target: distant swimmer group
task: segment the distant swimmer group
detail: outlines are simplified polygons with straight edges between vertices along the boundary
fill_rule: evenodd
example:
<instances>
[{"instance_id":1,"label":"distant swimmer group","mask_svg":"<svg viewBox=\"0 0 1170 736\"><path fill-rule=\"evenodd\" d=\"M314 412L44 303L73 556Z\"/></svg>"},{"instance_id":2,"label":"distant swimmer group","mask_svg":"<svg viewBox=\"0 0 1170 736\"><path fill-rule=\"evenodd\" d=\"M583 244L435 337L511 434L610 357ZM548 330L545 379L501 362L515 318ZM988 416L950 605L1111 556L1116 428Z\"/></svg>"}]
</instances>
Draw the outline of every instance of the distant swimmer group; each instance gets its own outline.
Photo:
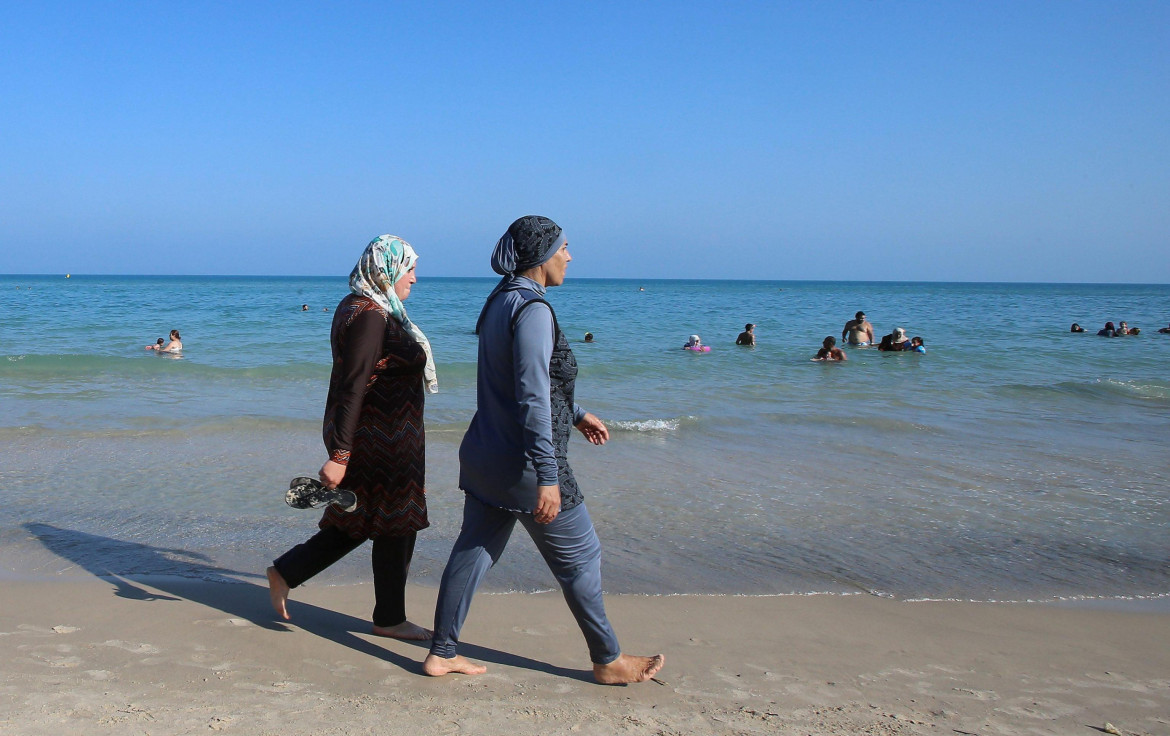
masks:
<instances>
[{"instance_id":1,"label":"distant swimmer group","mask_svg":"<svg viewBox=\"0 0 1170 736\"><path fill-rule=\"evenodd\" d=\"M1135 327L1131 328L1126 321L1122 321L1115 327L1114 323L1109 320L1102 329L1097 332L1097 336L1108 337L1119 337L1140 334L1140 328Z\"/></svg>"},{"instance_id":2,"label":"distant swimmer group","mask_svg":"<svg viewBox=\"0 0 1170 736\"><path fill-rule=\"evenodd\" d=\"M847 360L847 356L841 348L836 347L836 338L832 336L825 336L822 347L817 353L813 359L815 361L823 361L834 362Z\"/></svg>"},{"instance_id":3,"label":"distant swimmer group","mask_svg":"<svg viewBox=\"0 0 1170 736\"><path fill-rule=\"evenodd\" d=\"M923 338L918 336L909 337L903 327L897 327L879 341L874 338L874 327L868 320L864 311L857 311L853 319L846 322L841 333L841 339L850 347L858 348L875 347L882 352L910 352L922 354L927 353ZM843 362L848 359L846 354L837 344L837 337L827 335L822 342L822 346L811 360L823 362ZM744 330L735 338L735 345L753 347L757 345L755 328L758 324L749 322L744 325ZM698 353L708 353L712 349L703 343L699 335L691 334L683 346L683 350Z\"/></svg>"},{"instance_id":4,"label":"distant swimmer group","mask_svg":"<svg viewBox=\"0 0 1170 736\"><path fill-rule=\"evenodd\" d=\"M169 334L170 340L166 341L162 338L158 338L155 344L145 345L145 349L156 351L160 353L178 353L182 351L183 345L181 341L179 330L172 329Z\"/></svg>"},{"instance_id":5,"label":"distant swimmer group","mask_svg":"<svg viewBox=\"0 0 1170 736\"><path fill-rule=\"evenodd\" d=\"M884 335L878 346L878 351L889 352L897 352L901 351L925 353L926 351L922 338L917 336L913 338L907 338L904 328L900 327L896 327L891 334Z\"/></svg>"}]
</instances>

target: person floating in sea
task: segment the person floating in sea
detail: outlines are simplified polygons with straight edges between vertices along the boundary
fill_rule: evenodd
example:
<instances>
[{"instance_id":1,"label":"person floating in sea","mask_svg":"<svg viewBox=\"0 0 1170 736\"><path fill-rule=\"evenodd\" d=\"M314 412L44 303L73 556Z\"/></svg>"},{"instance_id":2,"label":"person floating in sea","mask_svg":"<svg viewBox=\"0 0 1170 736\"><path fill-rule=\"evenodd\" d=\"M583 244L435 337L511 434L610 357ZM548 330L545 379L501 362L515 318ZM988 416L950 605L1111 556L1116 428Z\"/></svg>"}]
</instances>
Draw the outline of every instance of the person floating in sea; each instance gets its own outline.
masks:
<instances>
[{"instance_id":1,"label":"person floating in sea","mask_svg":"<svg viewBox=\"0 0 1170 736\"><path fill-rule=\"evenodd\" d=\"M879 351L906 351L909 347L909 342L906 336L904 328L896 327L893 332L883 337L878 347Z\"/></svg>"},{"instance_id":2,"label":"person floating in sea","mask_svg":"<svg viewBox=\"0 0 1170 736\"><path fill-rule=\"evenodd\" d=\"M832 336L827 336L823 341L823 346L812 360L817 361L833 362L846 361L847 357L844 351L840 348L836 347L836 338Z\"/></svg>"},{"instance_id":3,"label":"person floating in sea","mask_svg":"<svg viewBox=\"0 0 1170 736\"><path fill-rule=\"evenodd\" d=\"M182 351L183 345L178 330L171 330L169 334L170 340L164 345L161 337L155 344L145 346L146 349L160 352L171 353L178 353Z\"/></svg>"},{"instance_id":4,"label":"person floating in sea","mask_svg":"<svg viewBox=\"0 0 1170 736\"><path fill-rule=\"evenodd\" d=\"M301 311L305 312L309 311L309 308L307 304L302 304L301 309Z\"/></svg>"},{"instance_id":5,"label":"person floating in sea","mask_svg":"<svg viewBox=\"0 0 1170 736\"><path fill-rule=\"evenodd\" d=\"M1097 336L1112 337L1118 336L1113 322L1110 321L1105 324L1104 328L1098 331Z\"/></svg>"},{"instance_id":6,"label":"person floating in sea","mask_svg":"<svg viewBox=\"0 0 1170 736\"><path fill-rule=\"evenodd\" d=\"M702 353L710 351L710 347L702 345L700 336L696 335L691 335L686 344L685 343L682 349Z\"/></svg>"},{"instance_id":7,"label":"person floating in sea","mask_svg":"<svg viewBox=\"0 0 1170 736\"><path fill-rule=\"evenodd\" d=\"M736 345L749 346L754 346L756 342L754 333L755 323L747 323L744 328L744 331L739 334L736 340Z\"/></svg>"},{"instance_id":8,"label":"person floating in sea","mask_svg":"<svg viewBox=\"0 0 1170 736\"><path fill-rule=\"evenodd\" d=\"M586 332L584 336L584 343L594 343L594 336L592 332Z\"/></svg>"},{"instance_id":9,"label":"person floating in sea","mask_svg":"<svg viewBox=\"0 0 1170 736\"><path fill-rule=\"evenodd\" d=\"M424 389L437 392L437 380L431 346L423 332L408 317L403 304L415 283L417 254L404 239L384 234L369 243L349 277L349 293L338 304L331 327L332 368L323 421L323 437L328 457L317 475L327 489L342 486L357 495L357 509L346 513L333 504L327 507L315 536L285 552L266 569L272 605L281 619L290 619L287 604L289 592L353 551L371 538L375 604L372 616L372 634L406 640L430 640L431 631L408 620L405 607L405 588L418 532L429 526L425 489Z\"/></svg>"},{"instance_id":10,"label":"person floating in sea","mask_svg":"<svg viewBox=\"0 0 1170 736\"><path fill-rule=\"evenodd\" d=\"M910 340L910 345L907 349L908 351L925 354L927 352L922 337L916 336Z\"/></svg>"},{"instance_id":11,"label":"person floating in sea","mask_svg":"<svg viewBox=\"0 0 1170 736\"><path fill-rule=\"evenodd\" d=\"M1075 333L1081 333L1085 332L1084 328L1077 323L1073 322L1071 326L1070 332Z\"/></svg>"},{"instance_id":12,"label":"person floating in sea","mask_svg":"<svg viewBox=\"0 0 1170 736\"><path fill-rule=\"evenodd\" d=\"M846 322L840 337L852 346L868 346L874 343L873 325L867 320L866 315L863 311L857 311L854 319Z\"/></svg>"},{"instance_id":13,"label":"person floating in sea","mask_svg":"<svg viewBox=\"0 0 1170 736\"><path fill-rule=\"evenodd\" d=\"M555 577L587 643L595 679L601 684L627 684L649 680L664 666L662 654L649 657L624 654L605 611L601 581L601 546L567 458L569 437L575 426L592 445L604 445L610 434L602 421L575 403L576 360L552 308L544 297L548 288L562 285L571 259L563 230L549 218L529 215L515 220L497 243L491 258L492 269L503 277L487 299L477 321L478 347L477 409L460 446L459 486L465 493L462 526L443 573L438 594L432 645L422 667L427 675L482 674L487 669L457 654L459 635L479 583L503 553L517 521L528 533Z\"/></svg>"},{"instance_id":14,"label":"person floating in sea","mask_svg":"<svg viewBox=\"0 0 1170 736\"><path fill-rule=\"evenodd\" d=\"M1168 327L1158 329L1160 330L1157 331L1162 334L1170 334L1170 325L1166 326Z\"/></svg>"}]
</instances>

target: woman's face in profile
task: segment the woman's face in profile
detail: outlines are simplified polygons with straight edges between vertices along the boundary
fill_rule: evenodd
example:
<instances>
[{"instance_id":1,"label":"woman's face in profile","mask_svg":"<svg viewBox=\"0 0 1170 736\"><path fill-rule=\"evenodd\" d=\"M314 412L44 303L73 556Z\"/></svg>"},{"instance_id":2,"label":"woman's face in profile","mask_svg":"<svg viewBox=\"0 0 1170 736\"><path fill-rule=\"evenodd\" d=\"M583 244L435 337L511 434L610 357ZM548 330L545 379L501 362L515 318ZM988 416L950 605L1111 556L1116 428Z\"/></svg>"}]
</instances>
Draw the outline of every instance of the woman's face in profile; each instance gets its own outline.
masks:
<instances>
[{"instance_id":1,"label":"woman's face in profile","mask_svg":"<svg viewBox=\"0 0 1170 736\"><path fill-rule=\"evenodd\" d=\"M400 300L404 301L409 297L413 283L417 282L416 271L416 267L412 266L407 273L402 276L394 285L394 291Z\"/></svg>"},{"instance_id":2,"label":"woman's face in profile","mask_svg":"<svg viewBox=\"0 0 1170 736\"><path fill-rule=\"evenodd\" d=\"M568 263L572 260L568 250L568 245L566 241L558 250L542 267L544 271L545 281L545 286L558 286L562 284L565 278Z\"/></svg>"}]
</instances>

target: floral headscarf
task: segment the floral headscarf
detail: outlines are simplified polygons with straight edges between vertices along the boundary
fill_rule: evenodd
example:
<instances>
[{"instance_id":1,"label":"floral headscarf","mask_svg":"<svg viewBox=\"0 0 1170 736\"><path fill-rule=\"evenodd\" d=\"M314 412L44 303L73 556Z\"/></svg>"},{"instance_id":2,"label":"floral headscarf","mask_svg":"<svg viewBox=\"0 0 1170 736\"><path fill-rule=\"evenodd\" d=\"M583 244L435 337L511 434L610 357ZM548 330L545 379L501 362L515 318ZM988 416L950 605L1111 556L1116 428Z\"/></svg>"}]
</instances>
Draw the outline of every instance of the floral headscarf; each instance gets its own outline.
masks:
<instances>
[{"instance_id":1,"label":"floral headscarf","mask_svg":"<svg viewBox=\"0 0 1170 736\"><path fill-rule=\"evenodd\" d=\"M437 375L431 345L425 335L408 317L402 302L394 291L394 284L408 273L418 259L417 254L409 243L396 236L384 234L371 241L361 256L350 276L349 283L351 292L372 299L390 315L397 320L422 347L426 355L426 365L424 369L424 381L428 390L432 393L438 392Z\"/></svg>"}]
</instances>

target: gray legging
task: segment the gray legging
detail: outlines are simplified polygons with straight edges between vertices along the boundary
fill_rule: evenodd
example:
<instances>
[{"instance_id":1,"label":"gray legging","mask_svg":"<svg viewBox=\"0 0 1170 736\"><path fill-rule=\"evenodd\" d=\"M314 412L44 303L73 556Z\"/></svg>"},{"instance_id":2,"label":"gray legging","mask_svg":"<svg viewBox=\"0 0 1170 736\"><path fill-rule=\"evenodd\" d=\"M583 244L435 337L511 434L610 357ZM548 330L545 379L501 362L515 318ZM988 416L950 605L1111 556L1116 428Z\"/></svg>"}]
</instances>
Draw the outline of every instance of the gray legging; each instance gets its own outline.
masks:
<instances>
[{"instance_id":1,"label":"gray legging","mask_svg":"<svg viewBox=\"0 0 1170 736\"><path fill-rule=\"evenodd\" d=\"M600 571L601 546L584 503L563 511L549 524L536 524L531 513L515 512L487 505L466 493L463 524L444 571L438 595L431 653L444 658L455 657L460 631L468 613L473 595L487 571L501 556L517 520L524 526L559 583L565 598L587 642L592 663L607 664L620 657L620 647L605 612Z\"/></svg>"}]
</instances>

